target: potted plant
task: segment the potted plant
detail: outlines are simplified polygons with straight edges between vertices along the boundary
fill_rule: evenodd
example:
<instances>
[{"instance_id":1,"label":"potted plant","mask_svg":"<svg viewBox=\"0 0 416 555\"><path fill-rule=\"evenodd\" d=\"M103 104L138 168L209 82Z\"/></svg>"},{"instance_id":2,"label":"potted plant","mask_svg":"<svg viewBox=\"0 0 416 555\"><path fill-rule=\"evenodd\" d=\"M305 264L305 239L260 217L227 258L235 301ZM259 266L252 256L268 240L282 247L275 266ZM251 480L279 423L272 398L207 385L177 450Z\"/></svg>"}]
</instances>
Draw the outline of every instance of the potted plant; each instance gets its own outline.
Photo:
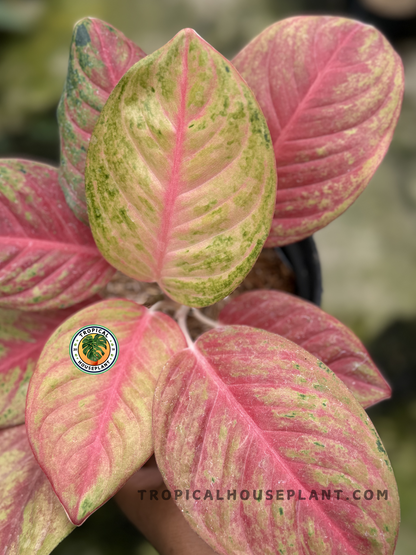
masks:
<instances>
[{"instance_id":1,"label":"potted plant","mask_svg":"<svg viewBox=\"0 0 416 555\"><path fill-rule=\"evenodd\" d=\"M399 500L393 472L383 445L364 409L390 396L390 388L353 332L316 306L291 294L275 291L254 291L232 296L265 247L283 247L306 238L341 214L362 192L388 148L399 113L403 89L403 69L399 58L379 31L355 21L334 17L295 17L274 24L257 37L230 63L192 30L182 30L170 42L149 56L107 23L88 18L77 23L72 40L67 80L58 111L61 139L61 163L58 169L31 161L5 160L0 162L2 355L0 472L1 542L4 553L47 553L110 498L154 456L165 483L160 502L173 498L204 546L218 553L340 553L393 554L399 526ZM97 296L117 270L141 282L157 283L166 297L149 307L121 298L101 300ZM186 322L190 314L212 328L195 339ZM209 319L202 309L222 302L218 320ZM153 495L143 488L137 495Z\"/></svg>"}]
</instances>

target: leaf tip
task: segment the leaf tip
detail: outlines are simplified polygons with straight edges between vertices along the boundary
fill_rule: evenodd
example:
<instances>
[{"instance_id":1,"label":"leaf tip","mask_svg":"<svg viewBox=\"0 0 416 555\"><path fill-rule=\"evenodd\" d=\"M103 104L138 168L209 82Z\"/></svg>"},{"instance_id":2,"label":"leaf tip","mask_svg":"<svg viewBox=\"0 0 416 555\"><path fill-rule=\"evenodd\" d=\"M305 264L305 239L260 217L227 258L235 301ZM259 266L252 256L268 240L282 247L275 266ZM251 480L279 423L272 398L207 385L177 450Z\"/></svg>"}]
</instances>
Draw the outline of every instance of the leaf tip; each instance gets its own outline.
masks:
<instances>
[{"instance_id":1,"label":"leaf tip","mask_svg":"<svg viewBox=\"0 0 416 555\"><path fill-rule=\"evenodd\" d=\"M212 48L212 46L203 39L194 29L190 28L184 28L176 34L172 40L182 42L182 41L190 45L195 42L206 44Z\"/></svg>"}]
</instances>

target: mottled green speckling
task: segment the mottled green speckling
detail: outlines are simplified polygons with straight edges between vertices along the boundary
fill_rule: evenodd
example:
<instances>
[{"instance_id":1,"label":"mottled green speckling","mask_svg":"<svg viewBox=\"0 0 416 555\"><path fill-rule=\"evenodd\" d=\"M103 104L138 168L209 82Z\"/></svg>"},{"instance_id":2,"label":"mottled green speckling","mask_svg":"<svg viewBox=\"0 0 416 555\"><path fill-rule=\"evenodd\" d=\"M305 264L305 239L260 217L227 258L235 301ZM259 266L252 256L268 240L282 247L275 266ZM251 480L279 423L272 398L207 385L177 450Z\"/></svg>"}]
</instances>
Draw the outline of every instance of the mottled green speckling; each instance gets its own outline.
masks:
<instances>
[{"instance_id":1,"label":"mottled green speckling","mask_svg":"<svg viewBox=\"0 0 416 555\"><path fill-rule=\"evenodd\" d=\"M403 67L400 58L382 34L373 27L350 19L335 17L302 16L281 20L266 29L256 37L233 59L233 63L256 95L270 128L276 160L279 183L276 199L276 207L270 234L266 246L284 245L303 239L325 226L347 209L363 191L387 151L399 116L404 86Z\"/></svg>"},{"instance_id":2,"label":"mottled green speckling","mask_svg":"<svg viewBox=\"0 0 416 555\"><path fill-rule=\"evenodd\" d=\"M171 298L191 306L207 306L223 298L236 288L255 263L269 231L276 192L275 161L268 128L254 96L231 65L190 29L179 32L167 45L139 62L125 74L111 95L95 128L88 153L86 176L86 189L90 223L96 242L104 257L124 273L142 281L156 281Z\"/></svg>"},{"instance_id":3,"label":"mottled green speckling","mask_svg":"<svg viewBox=\"0 0 416 555\"><path fill-rule=\"evenodd\" d=\"M61 162L59 170L59 180L67 202L77 217L84 223L88 224L88 219L85 196L84 175L86 155L91 134L101 111L110 93L120 78L129 67L145 56L144 52L137 46L126 38L122 33L109 25L95 18L84 18L75 25L71 43L67 77L58 108L58 118L61 140Z\"/></svg>"},{"instance_id":4,"label":"mottled green speckling","mask_svg":"<svg viewBox=\"0 0 416 555\"><path fill-rule=\"evenodd\" d=\"M157 378L164 365L175 352L185 348L186 343L178 324L168 316L159 312L150 312L139 304L122 299L111 299L92 304L65 320L51 336L43 349L30 382L26 405L26 424L31 444L39 462L73 523L79 525L95 510L109 499L122 485L152 454L151 416L153 395ZM76 331L95 322L107 328L116 336L119 347L119 356L114 366L104 373L93 375L83 373L72 363L68 350L72 337Z\"/></svg>"},{"instance_id":5,"label":"mottled green speckling","mask_svg":"<svg viewBox=\"0 0 416 555\"><path fill-rule=\"evenodd\" d=\"M66 515L64 510L44 473L33 456L26 434L25 424L0 431L0 545L4 554L11 555L49 555L62 540L75 528Z\"/></svg>"},{"instance_id":6,"label":"mottled green speckling","mask_svg":"<svg viewBox=\"0 0 416 555\"><path fill-rule=\"evenodd\" d=\"M1 264L0 295L0 306L7 308L18 308L24 310L44 310L67 307L84 300L102 288L115 272L100 255L89 229L77 219L67 205L58 182L57 168L33 161L16 159L2 159L0 165L0 205L2 209L2 220L0 228L0 258Z\"/></svg>"},{"instance_id":7,"label":"mottled green speckling","mask_svg":"<svg viewBox=\"0 0 416 555\"><path fill-rule=\"evenodd\" d=\"M225 496L228 490L249 491L249 499L236 498L208 504L209 495L203 503L183 497L176 501L192 528L218 553L233 554L272 555L276 553L322 555L393 555L399 524L399 503L396 483L377 433L364 411L347 387L315 357L292 342L276 334L246 326L231 325L217 328L201 335L192 349L186 349L171 359L162 372L155 391L153 418L156 459L169 489L201 489L201 501L206 490L214 494L217 489ZM363 494L366 489L388 491L388 499L364 499ZM300 372L307 380L301 384L295 379ZM360 489L361 499L353 499L352 492ZM336 499L335 490L343 490L340 499ZM322 491L329 492L330 498L323 497ZM288 491L293 489L293 496L288 498ZM263 493L262 500L258 499L260 489ZM273 496L266 499L266 490Z\"/></svg>"},{"instance_id":8,"label":"mottled green speckling","mask_svg":"<svg viewBox=\"0 0 416 555\"><path fill-rule=\"evenodd\" d=\"M46 342L54 330L66 319L85 305L84 303L64 310L33 312L26 312L18 310L0 309L0 428L22 424L25 420L25 409L27 390L38 359Z\"/></svg>"}]
</instances>

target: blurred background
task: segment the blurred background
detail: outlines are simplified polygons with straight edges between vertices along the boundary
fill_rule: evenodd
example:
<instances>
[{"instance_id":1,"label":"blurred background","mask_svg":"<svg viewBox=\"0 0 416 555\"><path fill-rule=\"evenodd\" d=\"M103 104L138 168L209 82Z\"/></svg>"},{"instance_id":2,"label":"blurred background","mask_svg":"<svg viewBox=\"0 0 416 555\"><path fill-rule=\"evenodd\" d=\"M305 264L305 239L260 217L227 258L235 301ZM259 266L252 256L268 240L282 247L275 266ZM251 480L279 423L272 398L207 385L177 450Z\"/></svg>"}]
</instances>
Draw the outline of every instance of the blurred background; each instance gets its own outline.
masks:
<instances>
[{"instance_id":1,"label":"blurred background","mask_svg":"<svg viewBox=\"0 0 416 555\"><path fill-rule=\"evenodd\" d=\"M162 46L184 27L191 27L225 56L231 58L249 41L267 26L280 19L299 14L323 14L344 15L373 24L385 34L402 57L405 66L406 88L402 112L389 152L366 190L346 213L315 235L323 270L323 308L352 328L364 342L375 360L393 386L393 398L368 411L389 454L399 487L402 511L402 522L396 555L414 555L416 542L416 0L55 0L0 0L0 156L29 158L59 164L58 130L55 113L66 74L69 44L74 23L84 16L98 17L117 27L149 54ZM111 500L87 520L56 548L53 555L151 555L156 553L122 515Z\"/></svg>"}]
</instances>

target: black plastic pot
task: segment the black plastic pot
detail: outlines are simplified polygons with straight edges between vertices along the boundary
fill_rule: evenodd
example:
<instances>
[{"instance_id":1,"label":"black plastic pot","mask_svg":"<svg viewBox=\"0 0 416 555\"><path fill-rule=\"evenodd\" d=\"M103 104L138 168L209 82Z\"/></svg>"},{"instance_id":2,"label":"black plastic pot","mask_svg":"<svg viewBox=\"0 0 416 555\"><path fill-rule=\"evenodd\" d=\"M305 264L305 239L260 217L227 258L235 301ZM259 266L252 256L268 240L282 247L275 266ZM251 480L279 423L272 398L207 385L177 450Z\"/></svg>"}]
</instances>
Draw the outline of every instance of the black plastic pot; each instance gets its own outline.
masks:
<instances>
[{"instance_id":1,"label":"black plastic pot","mask_svg":"<svg viewBox=\"0 0 416 555\"><path fill-rule=\"evenodd\" d=\"M281 247L274 248L282 262L294 272L296 281L296 294L305 299L319 306L321 305L322 291L322 279L320 262L315 242L312 236L301 241Z\"/></svg>"}]
</instances>

